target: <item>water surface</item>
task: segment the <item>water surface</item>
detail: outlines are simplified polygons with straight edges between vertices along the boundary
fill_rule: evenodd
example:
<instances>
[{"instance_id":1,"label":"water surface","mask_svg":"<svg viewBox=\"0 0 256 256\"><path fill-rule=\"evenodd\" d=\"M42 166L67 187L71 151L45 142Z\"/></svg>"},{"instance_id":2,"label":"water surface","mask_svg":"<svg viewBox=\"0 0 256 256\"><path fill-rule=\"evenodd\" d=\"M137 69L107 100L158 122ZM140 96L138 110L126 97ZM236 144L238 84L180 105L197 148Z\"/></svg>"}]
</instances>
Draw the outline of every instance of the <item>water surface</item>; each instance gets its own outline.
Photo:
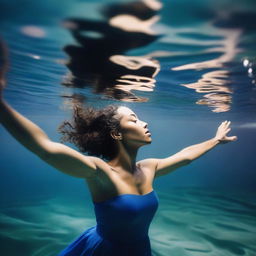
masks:
<instances>
[{"instance_id":1,"label":"water surface","mask_svg":"<svg viewBox=\"0 0 256 256\"><path fill-rule=\"evenodd\" d=\"M153 143L139 151L138 160L150 157L167 157L190 145L196 144L213 137L220 122L231 119L232 135L238 135L238 141L218 146L201 158L165 177L156 180L154 187L160 198L160 207L150 229L153 254L164 256L208 255L213 256L256 255L255 200L256 174L255 153L256 133L255 41L256 36L255 19L255 1L219 1L151 1L75 1L65 0L61 2L56 1L2 0L0 4L0 33L9 46L10 66L5 97L14 108L40 126L52 140L58 141L60 136L57 132L58 125L64 120L70 118L73 104L88 104L99 107L112 103L125 105L133 109L141 119L147 121L152 134ZM1 154L0 205L0 250L9 256L54 256L86 229L96 224L88 191L83 180L70 177L55 170L17 143L4 129L0 127Z\"/></svg>"}]
</instances>

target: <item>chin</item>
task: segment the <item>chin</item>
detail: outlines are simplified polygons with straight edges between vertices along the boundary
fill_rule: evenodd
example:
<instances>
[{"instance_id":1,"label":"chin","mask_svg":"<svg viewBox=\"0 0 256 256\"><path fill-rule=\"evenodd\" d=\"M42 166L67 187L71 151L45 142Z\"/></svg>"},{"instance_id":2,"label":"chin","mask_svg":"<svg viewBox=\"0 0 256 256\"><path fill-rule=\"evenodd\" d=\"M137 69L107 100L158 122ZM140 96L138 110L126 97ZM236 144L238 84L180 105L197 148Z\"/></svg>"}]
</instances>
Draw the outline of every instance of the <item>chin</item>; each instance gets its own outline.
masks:
<instances>
[{"instance_id":1,"label":"chin","mask_svg":"<svg viewBox=\"0 0 256 256\"><path fill-rule=\"evenodd\" d=\"M151 144L152 140L147 140L146 142L145 140L143 144L141 144L141 147Z\"/></svg>"},{"instance_id":2,"label":"chin","mask_svg":"<svg viewBox=\"0 0 256 256\"><path fill-rule=\"evenodd\" d=\"M152 140L151 138L145 143L150 144L151 144Z\"/></svg>"}]
</instances>

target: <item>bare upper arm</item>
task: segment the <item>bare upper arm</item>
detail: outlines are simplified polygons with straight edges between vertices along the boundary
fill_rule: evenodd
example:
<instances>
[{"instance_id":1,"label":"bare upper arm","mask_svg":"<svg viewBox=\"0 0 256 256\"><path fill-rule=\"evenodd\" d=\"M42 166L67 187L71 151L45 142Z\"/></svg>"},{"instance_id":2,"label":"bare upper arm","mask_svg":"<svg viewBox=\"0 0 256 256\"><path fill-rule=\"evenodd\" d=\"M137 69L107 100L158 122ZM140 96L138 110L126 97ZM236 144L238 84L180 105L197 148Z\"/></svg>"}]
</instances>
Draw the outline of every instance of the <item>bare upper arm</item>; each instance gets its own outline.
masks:
<instances>
[{"instance_id":1,"label":"bare upper arm","mask_svg":"<svg viewBox=\"0 0 256 256\"><path fill-rule=\"evenodd\" d=\"M75 177L82 178L90 178L96 175L97 171L97 164L96 166L97 159L96 157L86 156L75 150L63 144L48 140L44 142L44 154L41 155L40 158L49 164L62 172Z\"/></svg>"},{"instance_id":2,"label":"bare upper arm","mask_svg":"<svg viewBox=\"0 0 256 256\"><path fill-rule=\"evenodd\" d=\"M139 162L141 164L148 168L154 172L155 178L160 176L165 175L173 171L178 168L188 164L192 161L188 159L187 159L185 153L184 155L182 151L179 152L166 158L159 159L155 158L145 159Z\"/></svg>"}]
</instances>

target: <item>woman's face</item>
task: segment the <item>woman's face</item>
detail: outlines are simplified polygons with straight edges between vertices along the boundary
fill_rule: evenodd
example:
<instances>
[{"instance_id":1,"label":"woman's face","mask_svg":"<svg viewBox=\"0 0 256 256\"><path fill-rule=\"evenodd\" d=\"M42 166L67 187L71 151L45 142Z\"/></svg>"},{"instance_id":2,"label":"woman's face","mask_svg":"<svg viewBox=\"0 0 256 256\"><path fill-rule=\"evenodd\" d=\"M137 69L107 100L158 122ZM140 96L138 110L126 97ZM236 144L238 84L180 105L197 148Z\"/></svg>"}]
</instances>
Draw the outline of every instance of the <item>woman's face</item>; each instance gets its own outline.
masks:
<instances>
[{"instance_id":1,"label":"woman's face","mask_svg":"<svg viewBox=\"0 0 256 256\"><path fill-rule=\"evenodd\" d=\"M122 106L117 109L117 113L121 116L120 123L122 139L123 143L124 142L134 146L140 146L151 143L152 139L151 140L151 135L147 127L149 125L145 122L140 120L137 116L132 110L127 107Z\"/></svg>"}]
</instances>

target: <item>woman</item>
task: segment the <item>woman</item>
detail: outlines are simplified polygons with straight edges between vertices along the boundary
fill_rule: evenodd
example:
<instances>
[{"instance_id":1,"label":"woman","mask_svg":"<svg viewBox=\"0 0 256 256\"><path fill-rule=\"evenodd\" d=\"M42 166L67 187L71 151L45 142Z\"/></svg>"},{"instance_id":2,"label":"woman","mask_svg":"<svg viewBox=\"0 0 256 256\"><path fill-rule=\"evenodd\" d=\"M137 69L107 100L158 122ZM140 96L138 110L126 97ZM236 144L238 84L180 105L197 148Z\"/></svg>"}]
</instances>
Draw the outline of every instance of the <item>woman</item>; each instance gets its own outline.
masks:
<instances>
[{"instance_id":1,"label":"woman","mask_svg":"<svg viewBox=\"0 0 256 256\"><path fill-rule=\"evenodd\" d=\"M140 119L131 109L123 106L115 106L111 105L99 110L77 106L74 109L74 118L72 122L66 121L59 128L60 132L64 135L63 140L72 142L83 152L87 152L91 156L86 156L71 148L60 143L51 141L45 133L36 125L9 106L3 98L2 93L5 82L3 75L5 68L1 68L0 87L0 122L16 140L53 167L69 175L85 179L89 187L94 205L97 222L97 226L89 229L84 232L59 254L59 256L79 256L102 255L115 256L119 255L140 256L151 256L150 242L148 236L148 228L158 205L158 199L152 187L153 180L157 177L167 174L182 166L187 165L219 144L237 140L236 136L228 137L230 122L226 121L219 126L215 137L202 143L185 148L177 153L164 159L151 158L136 162L137 153L139 148L152 142L151 135L148 129L148 124Z\"/></svg>"}]
</instances>

